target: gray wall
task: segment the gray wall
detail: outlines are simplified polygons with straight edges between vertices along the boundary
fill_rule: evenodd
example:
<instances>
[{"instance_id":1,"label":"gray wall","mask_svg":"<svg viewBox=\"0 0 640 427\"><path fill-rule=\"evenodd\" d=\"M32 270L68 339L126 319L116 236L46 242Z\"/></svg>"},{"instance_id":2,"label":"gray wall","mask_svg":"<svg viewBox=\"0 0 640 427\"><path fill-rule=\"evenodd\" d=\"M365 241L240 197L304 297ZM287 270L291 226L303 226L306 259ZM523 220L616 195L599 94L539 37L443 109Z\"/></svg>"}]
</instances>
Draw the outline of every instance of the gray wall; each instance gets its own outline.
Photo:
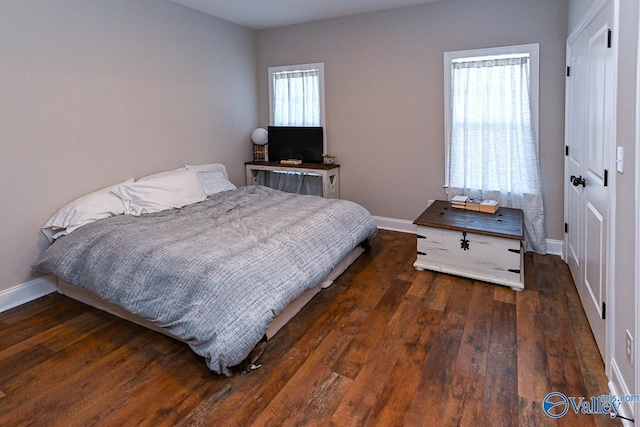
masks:
<instances>
[{"instance_id":1,"label":"gray wall","mask_svg":"<svg viewBox=\"0 0 640 427\"><path fill-rule=\"evenodd\" d=\"M568 0L568 27L569 33L577 26L587 13L590 7L594 4L596 0Z\"/></svg>"},{"instance_id":2,"label":"gray wall","mask_svg":"<svg viewBox=\"0 0 640 427\"><path fill-rule=\"evenodd\" d=\"M324 61L328 152L337 155L341 166L341 197L364 204L374 215L413 221L425 208L429 199L444 198L444 172L443 53L447 51L540 42L540 149L544 196L547 215L547 238L563 240L563 179L565 46L567 18L567 3L559 0L452 0L385 12L374 13L258 32L259 117L261 125L268 124L268 87L267 68L271 66Z\"/></svg>"},{"instance_id":3,"label":"gray wall","mask_svg":"<svg viewBox=\"0 0 640 427\"><path fill-rule=\"evenodd\" d=\"M615 231L613 243L615 272L614 279L614 299L615 309L612 340L614 344L613 357L620 370L622 376L631 393L636 393L634 369L626 359L626 328L637 340L635 322L636 299L635 264L635 241L631 236L636 236L635 193L635 147L636 87L638 28L638 0L622 0L618 32L618 82L616 128L616 145L624 148L624 173L615 173L616 194L615 199Z\"/></svg>"},{"instance_id":4,"label":"gray wall","mask_svg":"<svg viewBox=\"0 0 640 427\"><path fill-rule=\"evenodd\" d=\"M33 279L28 269L46 243L38 230L58 208L77 197L122 180L191 163L220 161L228 164L231 180L243 185L243 162L250 158L249 132L257 125L257 104L255 35L253 31L163 0L58 0L54 1L6 0L0 3L0 166L1 173L0 291Z\"/></svg>"}]
</instances>

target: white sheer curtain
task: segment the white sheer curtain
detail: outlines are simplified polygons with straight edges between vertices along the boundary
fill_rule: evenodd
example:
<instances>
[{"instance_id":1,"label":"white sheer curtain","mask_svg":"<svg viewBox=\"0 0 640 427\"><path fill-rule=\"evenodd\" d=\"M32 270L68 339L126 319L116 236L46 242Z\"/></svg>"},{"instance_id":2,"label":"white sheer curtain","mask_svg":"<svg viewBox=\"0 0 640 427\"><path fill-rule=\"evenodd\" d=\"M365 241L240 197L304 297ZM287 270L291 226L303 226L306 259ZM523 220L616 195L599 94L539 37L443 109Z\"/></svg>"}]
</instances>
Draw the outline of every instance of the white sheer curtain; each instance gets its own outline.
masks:
<instances>
[{"instance_id":1,"label":"white sheer curtain","mask_svg":"<svg viewBox=\"0 0 640 427\"><path fill-rule=\"evenodd\" d=\"M532 109L530 95L529 58L525 56L482 60L453 61L451 80L451 121L449 152L448 191L451 196L461 194L479 198L499 200L502 206L522 209L524 213L525 235L525 248L542 254L546 253L543 206L537 144L532 117Z\"/></svg>"},{"instance_id":2,"label":"white sheer curtain","mask_svg":"<svg viewBox=\"0 0 640 427\"><path fill-rule=\"evenodd\" d=\"M320 74L319 70L303 70L301 71L289 71L274 73L273 78L273 94L274 98L273 107L273 126L321 126L320 103L320 93L319 84Z\"/></svg>"},{"instance_id":3,"label":"white sheer curtain","mask_svg":"<svg viewBox=\"0 0 640 427\"><path fill-rule=\"evenodd\" d=\"M256 184L270 187L281 191L298 194L313 195L322 196L322 179L320 175L300 173L294 173L283 171L258 171L256 178Z\"/></svg>"},{"instance_id":4,"label":"white sheer curtain","mask_svg":"<svg viewBox=\"0 0 640 427\"><path fill-rule=\"evenodd\" d=\"M320 175L307 174L293 173L278 171L270 172L269 180L270 178L270 187L286 192L300 194L322 196L322 179Z\"/></svg>"}]
</instances>

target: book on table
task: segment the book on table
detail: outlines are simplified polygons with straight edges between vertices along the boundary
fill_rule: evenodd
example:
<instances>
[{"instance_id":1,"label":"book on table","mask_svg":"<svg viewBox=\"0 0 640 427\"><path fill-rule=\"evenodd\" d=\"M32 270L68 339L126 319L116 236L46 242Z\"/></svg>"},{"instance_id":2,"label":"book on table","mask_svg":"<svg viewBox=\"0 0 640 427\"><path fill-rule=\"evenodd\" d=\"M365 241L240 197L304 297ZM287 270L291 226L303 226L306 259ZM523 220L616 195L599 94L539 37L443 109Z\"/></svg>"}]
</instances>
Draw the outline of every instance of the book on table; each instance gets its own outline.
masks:
<instances>
[{"instance_id":1,"label":"book on table","mask_svg":"<svg viewBox=\"0 0 640 427\"><path fill-rule=\"evenodd\" d=\"M286 159L280 161L281 164L290 165L298 165L302 164L302 160L298 159Z\"/></svg>"},{"instance_id":2,"label":"book on table","mask_svg":"<svg viewBox=\"0 0 640 427\"><path fill-rule=\"evenodd\" d=\"M466 203L465 208L465 209L475 211L479 211L480 209L480 205L482 201L481 199L470 198Z\"/></svg>"},{"instance_id":3,"label":"book on table","mask_svg":"<svg viewBox=\"0 0 640 427\"><path fill-rule=\"evenodd\" d=\"M484 200L480 203L479 210L480 212L491 213L495 213L498 209L500 206L499 201L495 200Z\"/></svg>"},{"instance_id":4,"label":"book on table","mask_svg":"<svg viewBox=\"0 0 640 427\"><path fill-rule=\"evenodd\" d=\"M466 203L469 199L469 196L458 195L456 196L455 196L450 199L450 203L453 208L464 209L465 209Z\"/></svg>"}]
</instances>

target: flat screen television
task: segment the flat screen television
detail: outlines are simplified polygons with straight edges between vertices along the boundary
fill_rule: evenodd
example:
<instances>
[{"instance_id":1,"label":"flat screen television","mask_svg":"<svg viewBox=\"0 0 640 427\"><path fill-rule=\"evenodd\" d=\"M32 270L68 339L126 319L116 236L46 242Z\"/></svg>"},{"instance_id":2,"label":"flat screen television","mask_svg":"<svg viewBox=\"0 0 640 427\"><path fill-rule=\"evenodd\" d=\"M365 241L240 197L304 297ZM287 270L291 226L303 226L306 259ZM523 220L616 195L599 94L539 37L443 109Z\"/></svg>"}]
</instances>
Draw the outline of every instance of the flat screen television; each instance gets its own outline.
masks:
<instances>
[{"instance_id":1,"label":"flat screen television","mask_svg":"<svg viewBox=\"0 0 640 427\"><path fill-rule=\"evenodd\" d=\"M324 145L323 131L323 127L301 127L279 126L268 126L268 156L270 161L276 161L292 159L299 159L306 163L322 163L322 157Z\"/></svg>"}]
</instances>

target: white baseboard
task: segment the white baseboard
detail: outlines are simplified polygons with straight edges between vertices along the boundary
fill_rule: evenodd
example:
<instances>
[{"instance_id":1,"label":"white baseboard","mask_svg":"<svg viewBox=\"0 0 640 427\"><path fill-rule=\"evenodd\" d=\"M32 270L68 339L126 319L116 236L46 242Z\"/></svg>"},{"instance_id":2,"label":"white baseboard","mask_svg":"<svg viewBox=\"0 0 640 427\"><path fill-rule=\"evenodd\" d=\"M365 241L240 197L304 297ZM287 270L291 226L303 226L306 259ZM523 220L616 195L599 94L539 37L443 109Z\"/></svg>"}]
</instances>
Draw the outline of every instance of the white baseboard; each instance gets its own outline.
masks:
<instances>
[{"instance_id":1,"label":"white baseboard","mask_svg":"<svg viewBox=\"0 0 640 427\"><path fill-rule=\"evenodd\" d=\"M610 393L617 396L624 395L629 395L631 394L622 376L615 359L611 359L611 377L608 384ZM630 419L634 419L634 407L632 402L625 402L621 404L618 413L624 417ZM633 426L634 424L621 418L623 426Z\"/></svg>"},{"instance_id":2,"label":"white baseboard","mask_svg":"<svg viewBox=\"0 0 640 427\"><path fill-rule=\"evenodd\" d=\"M374 216L378 228L385 230L393 231L416 234L417 230L416 226L414 225L412 221L408 220ZM564 241L560 240L546 239L547 254L563 256L563 251Z\"/></svg>"},{"instance_id":3,"label":"white baseboard","mask_svg":"<svg viewBox=\"0 0 640 427\"><path fill-rule=\"evenodd\" d=\"M417 232L417 228L412 221L385 217L373 216L378 228L385 230L416 234Z\"/></svg>"},{"instance_id":4,"label":"white baseboard","mask_svg":"<svg viewBox=\"0 0 640 427\"><path fill-rule=\"evenodd\" d=\"M0 292L0 313L20 305L44 296L57 290L56 281L55 277L51 275L46 276L29 281Z\"/></svg>"},{"instance_id":5,"label":"white baseboard","mask_svg":"<svg viewBox=\"0 0 640 427\"><path fill-rule=\"evenodd\" d=\"M553 255L557 255L563 257L564 249L564 241L562 240L546 239L546 250L547 254Z\"/></svg>"}]
</instances>

